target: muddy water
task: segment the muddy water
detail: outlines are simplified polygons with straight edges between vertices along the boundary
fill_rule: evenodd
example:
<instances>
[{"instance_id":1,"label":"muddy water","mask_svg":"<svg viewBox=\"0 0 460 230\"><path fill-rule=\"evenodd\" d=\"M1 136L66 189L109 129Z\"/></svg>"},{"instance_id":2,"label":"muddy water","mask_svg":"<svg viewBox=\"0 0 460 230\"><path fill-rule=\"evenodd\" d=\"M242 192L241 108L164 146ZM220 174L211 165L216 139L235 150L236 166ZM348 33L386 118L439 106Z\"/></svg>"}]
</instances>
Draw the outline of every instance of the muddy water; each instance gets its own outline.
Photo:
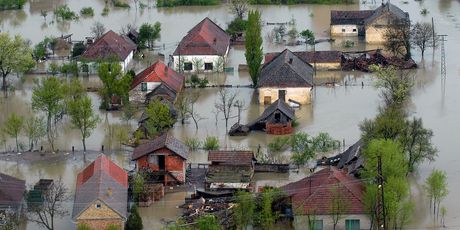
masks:
<instances>
[{"instance_id":1,"label":"muddy water","mask_svg":"<svg viewBox=\"0 0 460 230\"><path fill-rule=\"evenodd\" d=\"M423 118L425 125L433 130L435 135L433 141L439 150L439 156L435 163L422 165L415 179L421 184L433 168L440 168L448 172L450 193L443 205L447 208L446 224L453 229L460 228L460 199L457 195L460 191L460 183L457 179L460 173L456 168L459 162L456 142L460 136L455 130L460 130L460 108L459 104L460 66L454 55L460 50L460 24L458 14L460 10L460 2L451 0L417 2L409 1L407 5L400 2L392 2L410 13L413 21L431 21L431 15L435 20L436 27L440 34L448 34L447 51L447 78L444 85L440 78L439 61L439 50L433 57L431 50L426 52L426 57L417 73L417 83L409 110L414 116ZM176 44L191 27L207 16L214 20L223 27L233 18L225 5L208 7L182 7L167 9L112 9L107 17L100 16L104 4L103 0L94 1L90 0L71 1L59 0L31 0L22 11L0 11L0 30L21 35L35 43L39 42L43 36L57 36L61 34L73 33L73 40L81 40L90 34L90 26L95 21L101 21L109 29L119 32L123 25L130 23L138 26L144 22L160 21L162 25L161 39L158 43L166 48L160 51L168 56L174 49ZM312 105L303 107L296 111L300 125L297 130L305 131L313 135L323 131L328 132L336 139L345 139L347 145L351 144L359 138L358 124L365 118L374 117L379 102L378 93L372 86L372 77L366 74L351 72L340 73L326 72L318 75L317 81L329 81L331 77L355 86L329 88L317 87L314 92L314 101ZM196 90L189 91L201 91L197 106L200 115L208 119L200 121L200 128L197 132L193 124L176 124L172 132L177 137L183 140L188 137L196 136L203 139L208 135L218 136L222 147L229 149L257 149L260 144L265 152L264 146L274 137L258 132L253 132L247 137L226 137L225 123L220 115L216 121L213 111L216 95L216 89ZM299 31L305 28L313 29L318 38L326 37L329 24L329 10L334 9L370 9L370 5L356 4L345 6L257 6L262 12L262 19L266 22L287 22L294 16ZM62 176L70 188L74 187L76 173L84 167L81 161L68 161L64 163L30 163L0 162L1 171L27 179L29 185L41 177L57 178ZM28 78L24 82L20 81L16 84L17 90L14 95L7 99L0 99L0 123L12 112L29 115L32 84L32 79ZM77 12L84 6L92 6L96 13L94 18L87 19L81 18L78 22L66 23L55 22L50 14L46 21L39 15L42 9L48 10L61 3L68 3L71 9ZM156 226L160 219L176 215L176 201L183 199L181 194L168 195L164 201L152 209L141 210L141 214L151 221L148 226ZM106 123L121 123L119 113L98 112L103 121L88 140L88 148L98 150L102 144L109 145L113 140L106 135ZM264 107L257 104L253 90L246 88L233 89L247 106L242 115L242 123L250 122L263 112ZM419 189L413 188L414 199L420 204L411 228L432 227L425 200ZM68 149L73 145L81 147L79 133L64 122L58 145L60 149ZM244 85L250 83L247 73L237 73L206 76L213 82L221 82ZM237 68L238 64L244 63L244 47L233 47L230 51L230 59L228 65ZM280 184L286 179L293 180L298 179L294 173L287 178L275 179L271 176L259 176L258 184ZM341 40L334 43L319 43L316 50L342 49ZM120 164L128 167L127 154L118 153L111 156ZM280 51L286 47L264 42L264 52ZM192 153L191 162L206 162L206 152ZM72 229L73 225L68 217L58 222L59 229ZM366 45L356 40L354 49L367 49L380 47ZM99 84L97 78L85 78L88 85ZM431 12L427 17L419 14L421 8L426 8ZM96 109L99 104L99 100L96 94L91 94ZM264 37L273 27L265 26L263 30ZM304 50L303 45L289 48L295 50ZM415 60L420 61L420 53L414 52ZM35 225L29 224L27 229L36 229ZM236 122L234 118L229 122L229 126ZM8 145L14 145L10 140ZM363 81L365 86L361 87Z\"/></svg>"}]
</instances>

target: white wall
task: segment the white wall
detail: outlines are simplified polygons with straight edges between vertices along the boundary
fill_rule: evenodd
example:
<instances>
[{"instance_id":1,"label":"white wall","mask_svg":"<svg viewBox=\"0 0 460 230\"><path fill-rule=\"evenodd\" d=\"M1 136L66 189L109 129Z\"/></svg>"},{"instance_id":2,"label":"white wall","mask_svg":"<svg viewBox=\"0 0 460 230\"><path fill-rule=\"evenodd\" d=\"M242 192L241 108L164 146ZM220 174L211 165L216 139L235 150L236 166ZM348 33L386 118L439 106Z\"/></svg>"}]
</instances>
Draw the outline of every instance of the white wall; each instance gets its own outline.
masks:
<instances>
[{"instance_id":1,"label":"white wall","mask_svg":"<svg viewBox=\"0 0 460 230\"><path fill-rule=\"evenodd\" d=\"M331 36L358 36L358 29L357 25L331 25ZM345 30L344 32L342 31ZM356 31L353 31L354 30Z\"/></svg>"},{"instance_id":2,"label":"white wall","mask_svg":"<svg viewBox=\"0 0 460 230\"><path fill-rule=\"evenodd\" d=\"M359 219L360 221L360 229L370 229L371 225L370 219L369 219L367 215L361 214L353 214L351 215L343 215L338 222L336 228L336 230L345 230L345 224L347 219ZM293 224L295 229L308 229L308 217L306 216L296 216L295 215ZM333 229L333 221L332 216L328 215L316 215L313 219L319 220L323 220L323 228L324 230Z\"/></svg>"},{"instance_id":3,"label":"white wall","mask_svg":"<svg viewBox=\"0 0 460 230\"><path fill-rule=\"evenodd\" d=\"M307 87L285 88L265 87L263 87L258 89L259 93L259 102L260 104L264 104L265 96L270 96L271 98L271 103L275 102L279 97L278 92L279 94L279 90L286 90L286 92L285 99L287 103L289 99L291 99L298 102L302 104L310 104L311 102L311 89L313 88Z\"/></svg>"}]
</instances>

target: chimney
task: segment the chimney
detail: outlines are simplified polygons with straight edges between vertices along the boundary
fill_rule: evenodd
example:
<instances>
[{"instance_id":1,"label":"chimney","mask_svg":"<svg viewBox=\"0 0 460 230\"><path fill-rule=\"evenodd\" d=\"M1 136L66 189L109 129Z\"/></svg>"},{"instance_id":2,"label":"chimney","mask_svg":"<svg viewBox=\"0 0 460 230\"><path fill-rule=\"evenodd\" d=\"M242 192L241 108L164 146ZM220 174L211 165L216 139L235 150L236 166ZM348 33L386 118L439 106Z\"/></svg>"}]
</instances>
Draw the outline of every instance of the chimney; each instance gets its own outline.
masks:
<instances>
[{"instance_id":1,"label":"chimney","mask_svg":"<svg viewBox=\"0 0 460 230\"><path fill-rule=\"evenodd\" d=\"M278 93L278 99L284 102L285 102L286 91L284 90L279 90Z\"/></svg>"},{"instance_id":2,"label":"chimney","mask_svg":"<svg viewBox=\"0 0 460 230\"><path fill-rule=\"evenodd\" d=\"M293 58L289 58L289 64L292 64L293 60Z\"/></svg>"}]
</instances>

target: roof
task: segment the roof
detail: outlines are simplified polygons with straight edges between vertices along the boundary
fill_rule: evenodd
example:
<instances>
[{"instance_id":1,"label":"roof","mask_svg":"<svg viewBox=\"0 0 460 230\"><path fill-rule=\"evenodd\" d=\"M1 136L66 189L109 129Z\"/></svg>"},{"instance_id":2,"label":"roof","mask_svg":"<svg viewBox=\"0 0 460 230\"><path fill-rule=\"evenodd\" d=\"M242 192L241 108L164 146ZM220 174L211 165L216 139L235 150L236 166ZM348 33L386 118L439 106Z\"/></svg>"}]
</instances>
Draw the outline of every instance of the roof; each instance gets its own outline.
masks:
<instances>
[{"instance_id":1,"label":"roof","mask_svg":"<svg viewBox=\"0 0 460 230\"><path fill-rule=\"evenodd\" d=\"M104 59L109 58L113 56L117 57L120 61L124 61L132 51L136 50L136 46L131 40L119 35L111 30L102 36L86 49L82 55L82 57L89 59Z\"/></svg>"},{"instance_id":2,"label":"roof","mask_svg":"<svg viewBox=\"0 0 460 230\"><path fill-rule=\"evenodd\" d=\"M176 97L176 92L166 85L167 84L161 83L160 85L154 88L151 92L147 93L146 97L146 101L150 101L151 99L152 98L156 96L167 96L172 99L173 102Z\"/></svg>"},{"instance_id":3,"label":"roof","mask_svg":"<svg viewBox=\"0 0 460 230\"><path fill-rule=\"evenodd\" d=\"M273 103L268 107L265 109L261 116L258 117L253 123L254 123L266 120L266 119L276 111L279 111L289 118L289 119L294 120L295 118L295 111L283 100L278 99L278 100ZM252 124L247 125L250 126L252 126Z\"/></svg>"},{"instance_id":4,"label":"roof","mask_svg":"<svg viewBox=\"0 0 460 230\"><path fill-rule=\"evenodd\" d=\"M138 85L143 82L159 82L164 84L177 93L183 89L185 80L184 76L178 73L166 65L162 61L158 61L153 64L135 76L133 80L131 85L131 89L135 88Z\"/></svg>"},{"instance_id":5,"label":"roof","mask_svg":"<svg viewBox=\"0 0 460 230\"><path fill-rule=\"evenodd\" d=\"M98 158L77 175L77 179L75 197L73 209L73 218L75 219L95 201L100 200L123 218L127 218L128 181L128 175L123 169L108 159L105 155L101 154Z\"/></svg>"},{"instance_id":6,"label":"roof","mask_svg":"<svg viewBox=\"0 0 460 230\"><path fill-rule=\"evenodd\" d=\"M174 137L167 133L165 133L151 141L147 143L141 145L135 148L132 155L132 160L136 160L143 156L148 154L153 153L159 149L166 148L170 150L184 159L188 159L188 149L186 145Z\"/></svg>"},{"instance_id":7,"label":"roof","mask_svg":"<svg viewBox=\"0 0 460 230\"><path fill-rule=\"evenodd\" d=\"M15 206L19 206L23 199L23 196L26 188L25 183L25 181L8 175L6 174L0 173L0 206L9 206L13 207Z\"/></svg>"},{"instance_id":8,"label":"roof","mask_svg":"<svg viewBox=\"0 0 460 230\"><path fill-rule=\"evenodd\" d=\"M393 16L400 20L405 20L409 21L409 15L408 13L403 11L398 7L390 3L385 3L376 9L372 15L365 19L365 24L369 24L382 15L388 12Z\"/></svg>"},{"instance_id":9,"label":"roof","mask_svg":"<svg viewBox=\"0 0 460 230\"><path fill-rule=\"evenodd\" d=\"M220 27L207 17L204 19L189 31L185 37L181 41L175 51L173 55L215 55L224 56L226 53L230 44L230 36Z\"/></svg>"},{"instance_id":10,"label":"roof","mask_svg":"<svg viewBox=\"0 0 460 230\"><path fill-rule=\"evenodd\" d=\"M338 11L332 10L331 13L331 25L364 25L365 23L365 19L371 16L374 12L374 10L349 11Z\"/></svg>"},{"instance_id":11,"label":"roof","mask_svg":"<svg viewBox=\"0 0 460 230\"><path fill-rule=\"evenodd\" d=\"M309 64L305 62L293 53L287 49L286 49L275 57L269 62L262 67L258 87L313 87L313 67Z\"/></svg>"},{"instance_id":12,"label":"roof","mask_svg":"<svg viewBox=\"0 0 460 230\"><path fill-rule=\"evenodd\" d=\"M299 52L293 52L293 53L305 62L311 64L315 62L316 59L316 63L326 63L341 62L342 52L340 51L315 51L317 52L309 51L303 51ZM265 63L267 63L271 61L274 57L280 53L275 52L273 53L269 53L265 54Z\"/></svg>"},{"instance_id":13,"label":"roof","mask_svg":"<svg viewBox=\"0 0 460 230\"><path fill-rule=\"evenodd\" d=\"M210 151L208 155L208 161L215 163L221 163L227 165L252 165L253 161L255 160L254 155L252 151Z\"/></svg>"},{"instance_id":14,"label":"roof","mask_svg":"<svg viewBox=\"0 0 460 230\"><path fill-rule=\"evenodd\" d=\"M363 144L362 140L360 140L351 146L345 151L341 154L340 160L337 165L337 168L341 169L345 166L351 163L352 161L357 160L360 155L361 149L361 148Z\"/></svg>"},{"instance_id":15,"label":"roof","mask_svg":"<svg viewBox=\"0 0 460 230\"><path fill-rule=\"evenodd\" d=\"M330 167L321 170L308 177L281 187L291 198L293 205L301 205L293 208L296 214L305 214L326 215L331 213L331 200L338 196L335 194L340 194L341 199L347 202L345 214L366 214L363 197L364 191L364 184L359 180L345 172L341 171L334 167Z\"/></svg>"}]
</instances>

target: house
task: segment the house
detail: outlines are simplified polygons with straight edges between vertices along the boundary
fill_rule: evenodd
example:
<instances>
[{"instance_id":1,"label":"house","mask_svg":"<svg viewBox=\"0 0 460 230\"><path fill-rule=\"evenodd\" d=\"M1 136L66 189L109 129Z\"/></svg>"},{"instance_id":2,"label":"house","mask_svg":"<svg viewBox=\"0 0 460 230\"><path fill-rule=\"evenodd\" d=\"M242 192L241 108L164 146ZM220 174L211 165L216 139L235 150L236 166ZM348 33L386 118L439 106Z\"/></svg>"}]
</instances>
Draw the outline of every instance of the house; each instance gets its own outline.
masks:
<instances>
[{"instance_id":1,"label":"house","mask_svg":"<svg viewBox=\"0 0 460 230\"><path fill-rule=\"evenodd\" d=\"M122 71L126 71L130 62L132 61L134 53L137 47L127 36L121 36L111 30L103 35L93 43L89 45L80 57L81 61L88 61L93 64L83 68L93 68L87 70L90 72L97 71L97 67L94 63L101 60L115 60L119 62L122 68Z\"/></svg>"},{"instance_id":2,"label":"house","mask_svg":"<svg viewBox=\"0 0 460 230\"><path fill-rule=\"evenodd\" d=\"M247 190L251 189L251 182L254 175L254 167L256 160L252 151L209 151L208 158L209 165L206 174L205 183L208 190L220 191L225 190L233 191L242 189Z\"/></svg>"},{"instance_id":3,"label":"house","mask_svg":"<svg viewBox=\"0 0 460 230\"><path fill-rule=\"evenodd\" d=\"M175 70L180 72L181 71L195 72L200 71L212 72L213 71L223 71L224 65L226 61L229 50L230 42L230 36L220 27L211 20L206 17L188 32L186 36L183 38L174 52L172 58L172 62Z\"/></svg>"},{"instance_id":4,"label":"house","mask_svg":"<svg viewBox=\"0 0 460 230\"><path fill-rule=\"evenodd\" d=\"M292 123L295 118L295 112L285 101L284 92L279 92L280 98L265 109L261 116L251 123L247 125L250 130L264 130L267 134L282 135L293 133L294 129L292 126Z\"/></svg>"},{"instance_id":5,"label":"house","mask_svg":"<svg viewBox=\"0 0 460 230\"><path fill-rule=\"evenodd\" d=\"M300 104L307 104L311 103L311 91L313 87L313 76L314 70L312 66L301 59L296 55L287 49L286 49L264 65L263 66L260 73L260 78L258 83L259 103L264 104L272 104L279 97L278 93L283 91L286 101L294 101Z\"/></svg>"},{"instance_id":6,"label":"house","mask_svg":"<svg viewBox=\"0 0 460 230\"><path fill-rule=\"evenodd\" d=\"M181 184L185 182L185 177L186 163L188 156L188 147L183 143L169 134L165 133L151 141L135 148L131 159L136 162L136 167L138 171L144 171L158 177L157 181L161 181L164 185L175 184Z\"/></svg>"},{"instance_id":7,"label":"house","mask_svg":"<svg viewBox=\"0 0 460 230\"><path fill-rule=\"evenodd\" d=\"M77 224L86 224L92 229L106 229L110 225L115 225L124 230L125 223L127 219L128 201L128 175L124 170L106 157L102 153L99 157L78 174L75 191L75 197L72 215Z\"/></svg>"},{"instance_id":8,"label":"house","mask_svg":"<svg viewBox=\"0 0 460 230\"><path fill-rule=\"evenodd\" d=\"M361 155L362 150L363 142L364 141L360 140L348 148L343 152L334 156L328 158L324 157L316 162L318 166L334 166L341 170L345 171L352 175L359 176L360 171L364 166L364 158L362 154Z\"/></svg>"},{"instance_id":9,"label":"house","mask_svg":"<svg viewBox=\"0 0 460 230\"><path fill-rule=\"evenodd\" d=\"M408 13L403 11L396 6L388 2L383 4L375 10L351 11L331 11L331 36L364 36L367 43L381 43L385 42L384 34L389 25L395 22L402 22L409 23L410 21Z\"/></svg>"},{"instance_id":10,"label":"house","mask_svg":"<svg viewBox=\"0 0 460 230\"><path fill-rule=\"evenodd\" d=\"M290 198L294 215L294 223L295 229L304 229L310 224L314 225L314 229L333 229L333 219L332 215L338 211L333 208L333 202L341 202L347 205L341 211L342 216L337 225L337 229L356 230L371 228L371 222L366 212L365 207L363 193L364 195L364 185L362 181L332 166L323 169L301 180L286 185L281 188Z\"/></svg>"},{"instance_id":11,"label":"house","mask_svg":"<svg viewBox=\"0 0 460 230\"><path fill-rule=\"evenodd\" d=\"M0 173L0 215L9 216L7 215L13 216L18 219L19 219L22 209L25 203L24 195L26 190L25 181L8 175L6 174ZM0 226L2 220L0 218Z\"/></svg>"},{"instance_id":12,"label":"house","mask_svg":"<svg viewBox=\"0 0 460 230\"><path fill-rule=\"evenodd\" d=\"M130 102L139 103L148 103L150 99L156 96L167 99L173 103L178 93L179 94L182 91L185 85L185 80L184 76L178 73L160 61L157 61L149 67L144 70L135 76L132 82L131 87L129 93L129 98Z\"/></svg>"},{"instance_id":13,"label":"house","mask_svg":"<svg viewBox=\"0 0 460 230\"><path fill-rule=\"evenodd\" d=\"M341 70L342 55L342 51L302 51L298 52L292 52L302 60L307 63L309 63L318 70ZM264 62L267 63L271 61L275 57L280 53L269 53L265 54Z\"/></svg>"}]
</instances>

